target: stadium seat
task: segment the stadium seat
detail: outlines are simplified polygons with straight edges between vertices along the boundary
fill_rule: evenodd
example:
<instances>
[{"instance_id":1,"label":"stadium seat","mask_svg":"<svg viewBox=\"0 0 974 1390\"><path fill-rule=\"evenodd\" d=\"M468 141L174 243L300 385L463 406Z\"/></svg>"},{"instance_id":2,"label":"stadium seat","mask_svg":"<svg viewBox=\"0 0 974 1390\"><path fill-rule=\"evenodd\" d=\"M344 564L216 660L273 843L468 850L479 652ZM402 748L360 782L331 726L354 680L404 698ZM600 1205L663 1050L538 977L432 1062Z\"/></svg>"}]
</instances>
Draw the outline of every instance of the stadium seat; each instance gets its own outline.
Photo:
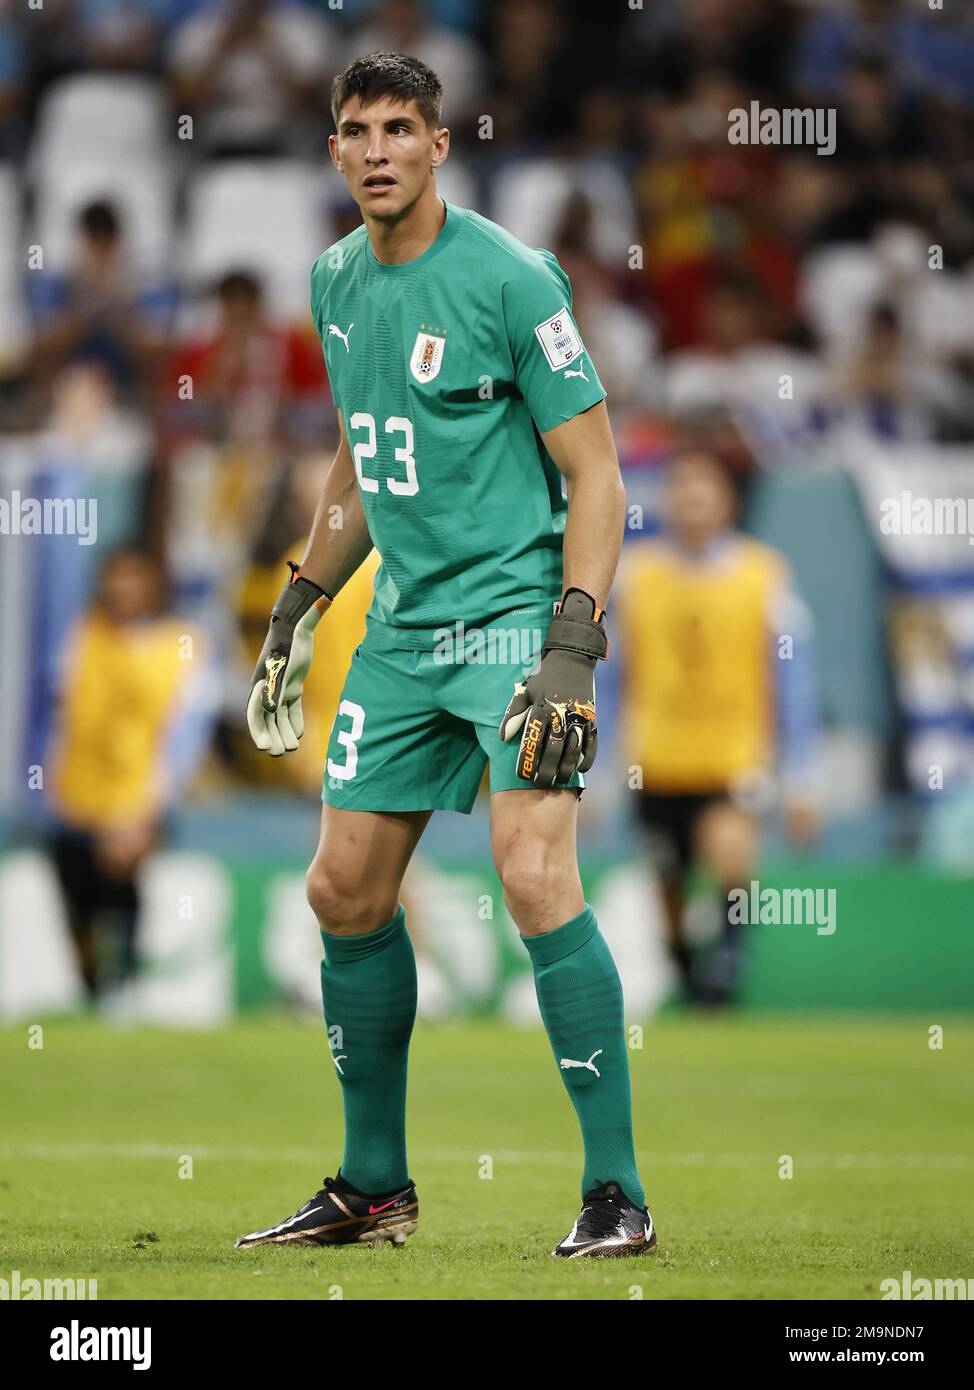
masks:
<instances>
[{"instance_id":1,"label":"stadium seat","mask_svg":"<svg viewBox=\"0 0 974 1390\"><path fill-rule=\"evenodd\" d=\"M859 346L871 307L888 297L898 309L914 350L931 353L969 351L974 343L974 278L969 270L964 276L943 268L931 274L927 239L892 226L882 229L871 245L843 244L825 247L810 254L804 263L799 290L800 305L830 355L847 353Z\"/></svg>"},{"instance_id":2,"label":"stadium seat","mask_svg":"<svg viewBox=\"0 0 974 1390\"><path fill-rule=\"evenodd\" d=\"M122 219L123 232L131 261L141 273L159 273L169 265L172 253L174 183L170 170L156 161L150 163L106 158L92 159L90 150L86 159L74 161L43 175L37 188L37 207L32 239L43 247L45 269L62 271L70 262L78 213L84 205L99 198L114 203Z\"/></svg>"},{"instance_id":3,"label":"stadium seat","mask_svg":"<svg viewBox=\"0 0 974 1390\"><path fill-rule=\"evenodd\" d=\"M149 77L124 74L87 74L61 79L46 95L40 109L30 160L34 181L69 166L74 160L129 163L160 158L167 145L167 108L160 84Z\"/></svg>"},{"instance_id":4,"label":"stadium seat","mask_svg":"<svg viewBox=\"0 0 974 1390\"><path fill-rule=\"evenodd\" d=\"M334 239L325 208L325 171L317 166L289 160L256 163L242 160L202 169L190 180L186 242L182 263L190 280L204 285L228 270L244 268L260 273L273 302L289 317L307 316L310 268L315 259Z\"/></svg>"},{"instance_id":5,"label":"stadium seat","mask_svg":"<svg viewBox=\"0 0 974 1390\"><path fill-rule=\"evenodd\" d=\"M800 305L830 355L835 352L845 353L855 348L861 339L869 310L881 293L881 269L873 252L867 245L840 244L828 246L809 255L803 267L799 290Z\"/></svg>"},{"instance_id":6,"label":"stadium seat","mask_svg":"<svg viewBox=\"0 0 974 1390\"><path fill-rule=\"evenodd\" d=\"M615 266L625 265L629 247L637 240L634 209L629 185L621 173L608 162L558 161L547 159L513 163L500 171L494 182L490 216L530 246L554 249L560 219L569 197L577 193L584 194L598 214L592 221L594 249L600 259Z\"/></svg>"}]
</instances>

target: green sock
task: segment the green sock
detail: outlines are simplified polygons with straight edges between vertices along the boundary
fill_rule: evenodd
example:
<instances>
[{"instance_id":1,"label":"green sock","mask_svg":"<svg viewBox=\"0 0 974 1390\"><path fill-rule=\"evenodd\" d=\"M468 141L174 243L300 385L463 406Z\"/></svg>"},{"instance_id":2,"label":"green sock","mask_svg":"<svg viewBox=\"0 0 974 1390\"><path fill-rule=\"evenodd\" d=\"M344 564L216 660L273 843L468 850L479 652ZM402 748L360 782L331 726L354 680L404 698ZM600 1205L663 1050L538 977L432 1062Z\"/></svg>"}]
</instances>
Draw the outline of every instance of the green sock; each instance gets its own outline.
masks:
<instances>
[{"instance_id":1,"label":"green sock","mask_svg":"<svg viewBox=\"0 0 974 1390\"><path fill-rule=\"evenodd\" d=\"M538 1002L551 1045L581 1125L585 1159L581 1193L614 1180L637 1206L645 1206L644 1192L637 1173L633 1144L629 1070L624 1026L622 989L615 963L588 904L582 913L549 933L522 939L532 959Z\"/></svg>"},{"instance_id":2,"label":"green sock","mask_svg":"<svg viewBox=\"0 0 974 1390\"><path fill-rule=\"evenodd\" d=\"M322 998L331 1052L343 1091L345 1146L340 1174L351 1184L367 1195L384 1194L403 1188L408 1180L405 1134L405 1114L408 1047L416 1012L417 989L415 959L405 923L405 909L401 904L393 920L373 932L353 937L321 932L325 953L321 968Z\"/></svg>"}]
</instances>

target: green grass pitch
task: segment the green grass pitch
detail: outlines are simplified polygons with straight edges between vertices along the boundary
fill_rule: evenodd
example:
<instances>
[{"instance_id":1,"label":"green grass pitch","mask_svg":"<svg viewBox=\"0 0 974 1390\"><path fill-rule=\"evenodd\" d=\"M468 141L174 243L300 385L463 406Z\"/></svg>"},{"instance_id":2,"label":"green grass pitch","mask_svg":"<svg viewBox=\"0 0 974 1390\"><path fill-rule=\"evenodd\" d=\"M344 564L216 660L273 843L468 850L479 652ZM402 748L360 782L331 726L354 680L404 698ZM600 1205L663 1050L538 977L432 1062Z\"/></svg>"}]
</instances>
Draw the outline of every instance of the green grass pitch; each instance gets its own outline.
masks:
<instances>
[{"instance_id":1,"label":"green grass pitch","mask_svg":"<svg viewBox=\"0 0 974 1390\"><path fill-rule=\"evenodd\" d=\"M410 1160L422 1204L419 1230L402 1249L233 1248L234 1236L290 1215L340 1163L340 1096L321 1026L274 1017L240 1022L218 1033L112 1031L85 1019L46 1022L41 1050L29 1048L27 1024L0 1032L3 1125L0 1140L0 1276L97 1278L99 1298L707 1299L828 1298L879 1299L881 1280L911 1270L914 1278L971 1276L969 1109L974 1039L972 1021L952 1018L740 1017L701 1019L671 1013L645 1028L643 1049L631 1051L637 1150L660 1240L655 1256L624 1260L556 1261L548 1253L578 1213L580 1165L574 1114L542 1032L485 1023L417 1027L412 1049L409 1112ZM944 1025L943 1050L928 1047L928 1026ZM793 1159L794 1177L779 1177L781 1156Z\"/></svg>"}]
</instances>

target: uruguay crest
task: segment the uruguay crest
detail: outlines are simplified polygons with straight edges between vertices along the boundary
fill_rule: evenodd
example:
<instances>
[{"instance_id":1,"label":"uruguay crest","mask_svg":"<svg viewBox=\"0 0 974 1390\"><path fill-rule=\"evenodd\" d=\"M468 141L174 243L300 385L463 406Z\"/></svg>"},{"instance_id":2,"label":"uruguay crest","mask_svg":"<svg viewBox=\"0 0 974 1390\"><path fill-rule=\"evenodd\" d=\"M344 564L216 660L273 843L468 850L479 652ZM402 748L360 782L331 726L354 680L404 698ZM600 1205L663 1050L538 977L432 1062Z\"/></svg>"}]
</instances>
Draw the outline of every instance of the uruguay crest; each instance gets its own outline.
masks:
<instances>
[{"instance_id":1,"label":"uruguay crest","mask_svg":"<svg viewBox=\"0 0 974 1390\"><path fill-rule=\"evenodd\" d=\"M445 347L445 336L435 334L422 327L417 335L410 359L410 371L418 382L425 383L434 379L439 372Z\"/></svg>"}]
</instances>

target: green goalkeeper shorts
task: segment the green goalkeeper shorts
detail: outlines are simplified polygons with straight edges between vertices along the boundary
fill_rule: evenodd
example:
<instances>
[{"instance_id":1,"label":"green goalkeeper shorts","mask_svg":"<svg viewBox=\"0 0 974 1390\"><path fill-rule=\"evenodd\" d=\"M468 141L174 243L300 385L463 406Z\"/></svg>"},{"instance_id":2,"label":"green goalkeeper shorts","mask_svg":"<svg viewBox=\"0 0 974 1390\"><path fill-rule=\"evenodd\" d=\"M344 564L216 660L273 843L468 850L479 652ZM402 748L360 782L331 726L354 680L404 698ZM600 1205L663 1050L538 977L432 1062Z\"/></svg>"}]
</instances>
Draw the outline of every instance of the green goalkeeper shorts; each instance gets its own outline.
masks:
<instances>
[{"instance_id":1,"label":"green goalkeeper shorts","mask_svg":"<svg viewBox=\"0 0 974 1390\"><path fill-rule=\"evenodd\" d=\"M505 744L497 731L517 681L538 662L553 607L549 606L513 612L482 628L443 630L443 639L424 651L393 647L381 639L390 629L369 625L364 640L354 653L329 739L322 798L330 806L354 810L397 812L440 809L471 812L489 760L491 792L531 788L533 784L515 773L520 736ZM576 773L564 786L582 790L585 775Z\"/></svg>"}]
</instances>

